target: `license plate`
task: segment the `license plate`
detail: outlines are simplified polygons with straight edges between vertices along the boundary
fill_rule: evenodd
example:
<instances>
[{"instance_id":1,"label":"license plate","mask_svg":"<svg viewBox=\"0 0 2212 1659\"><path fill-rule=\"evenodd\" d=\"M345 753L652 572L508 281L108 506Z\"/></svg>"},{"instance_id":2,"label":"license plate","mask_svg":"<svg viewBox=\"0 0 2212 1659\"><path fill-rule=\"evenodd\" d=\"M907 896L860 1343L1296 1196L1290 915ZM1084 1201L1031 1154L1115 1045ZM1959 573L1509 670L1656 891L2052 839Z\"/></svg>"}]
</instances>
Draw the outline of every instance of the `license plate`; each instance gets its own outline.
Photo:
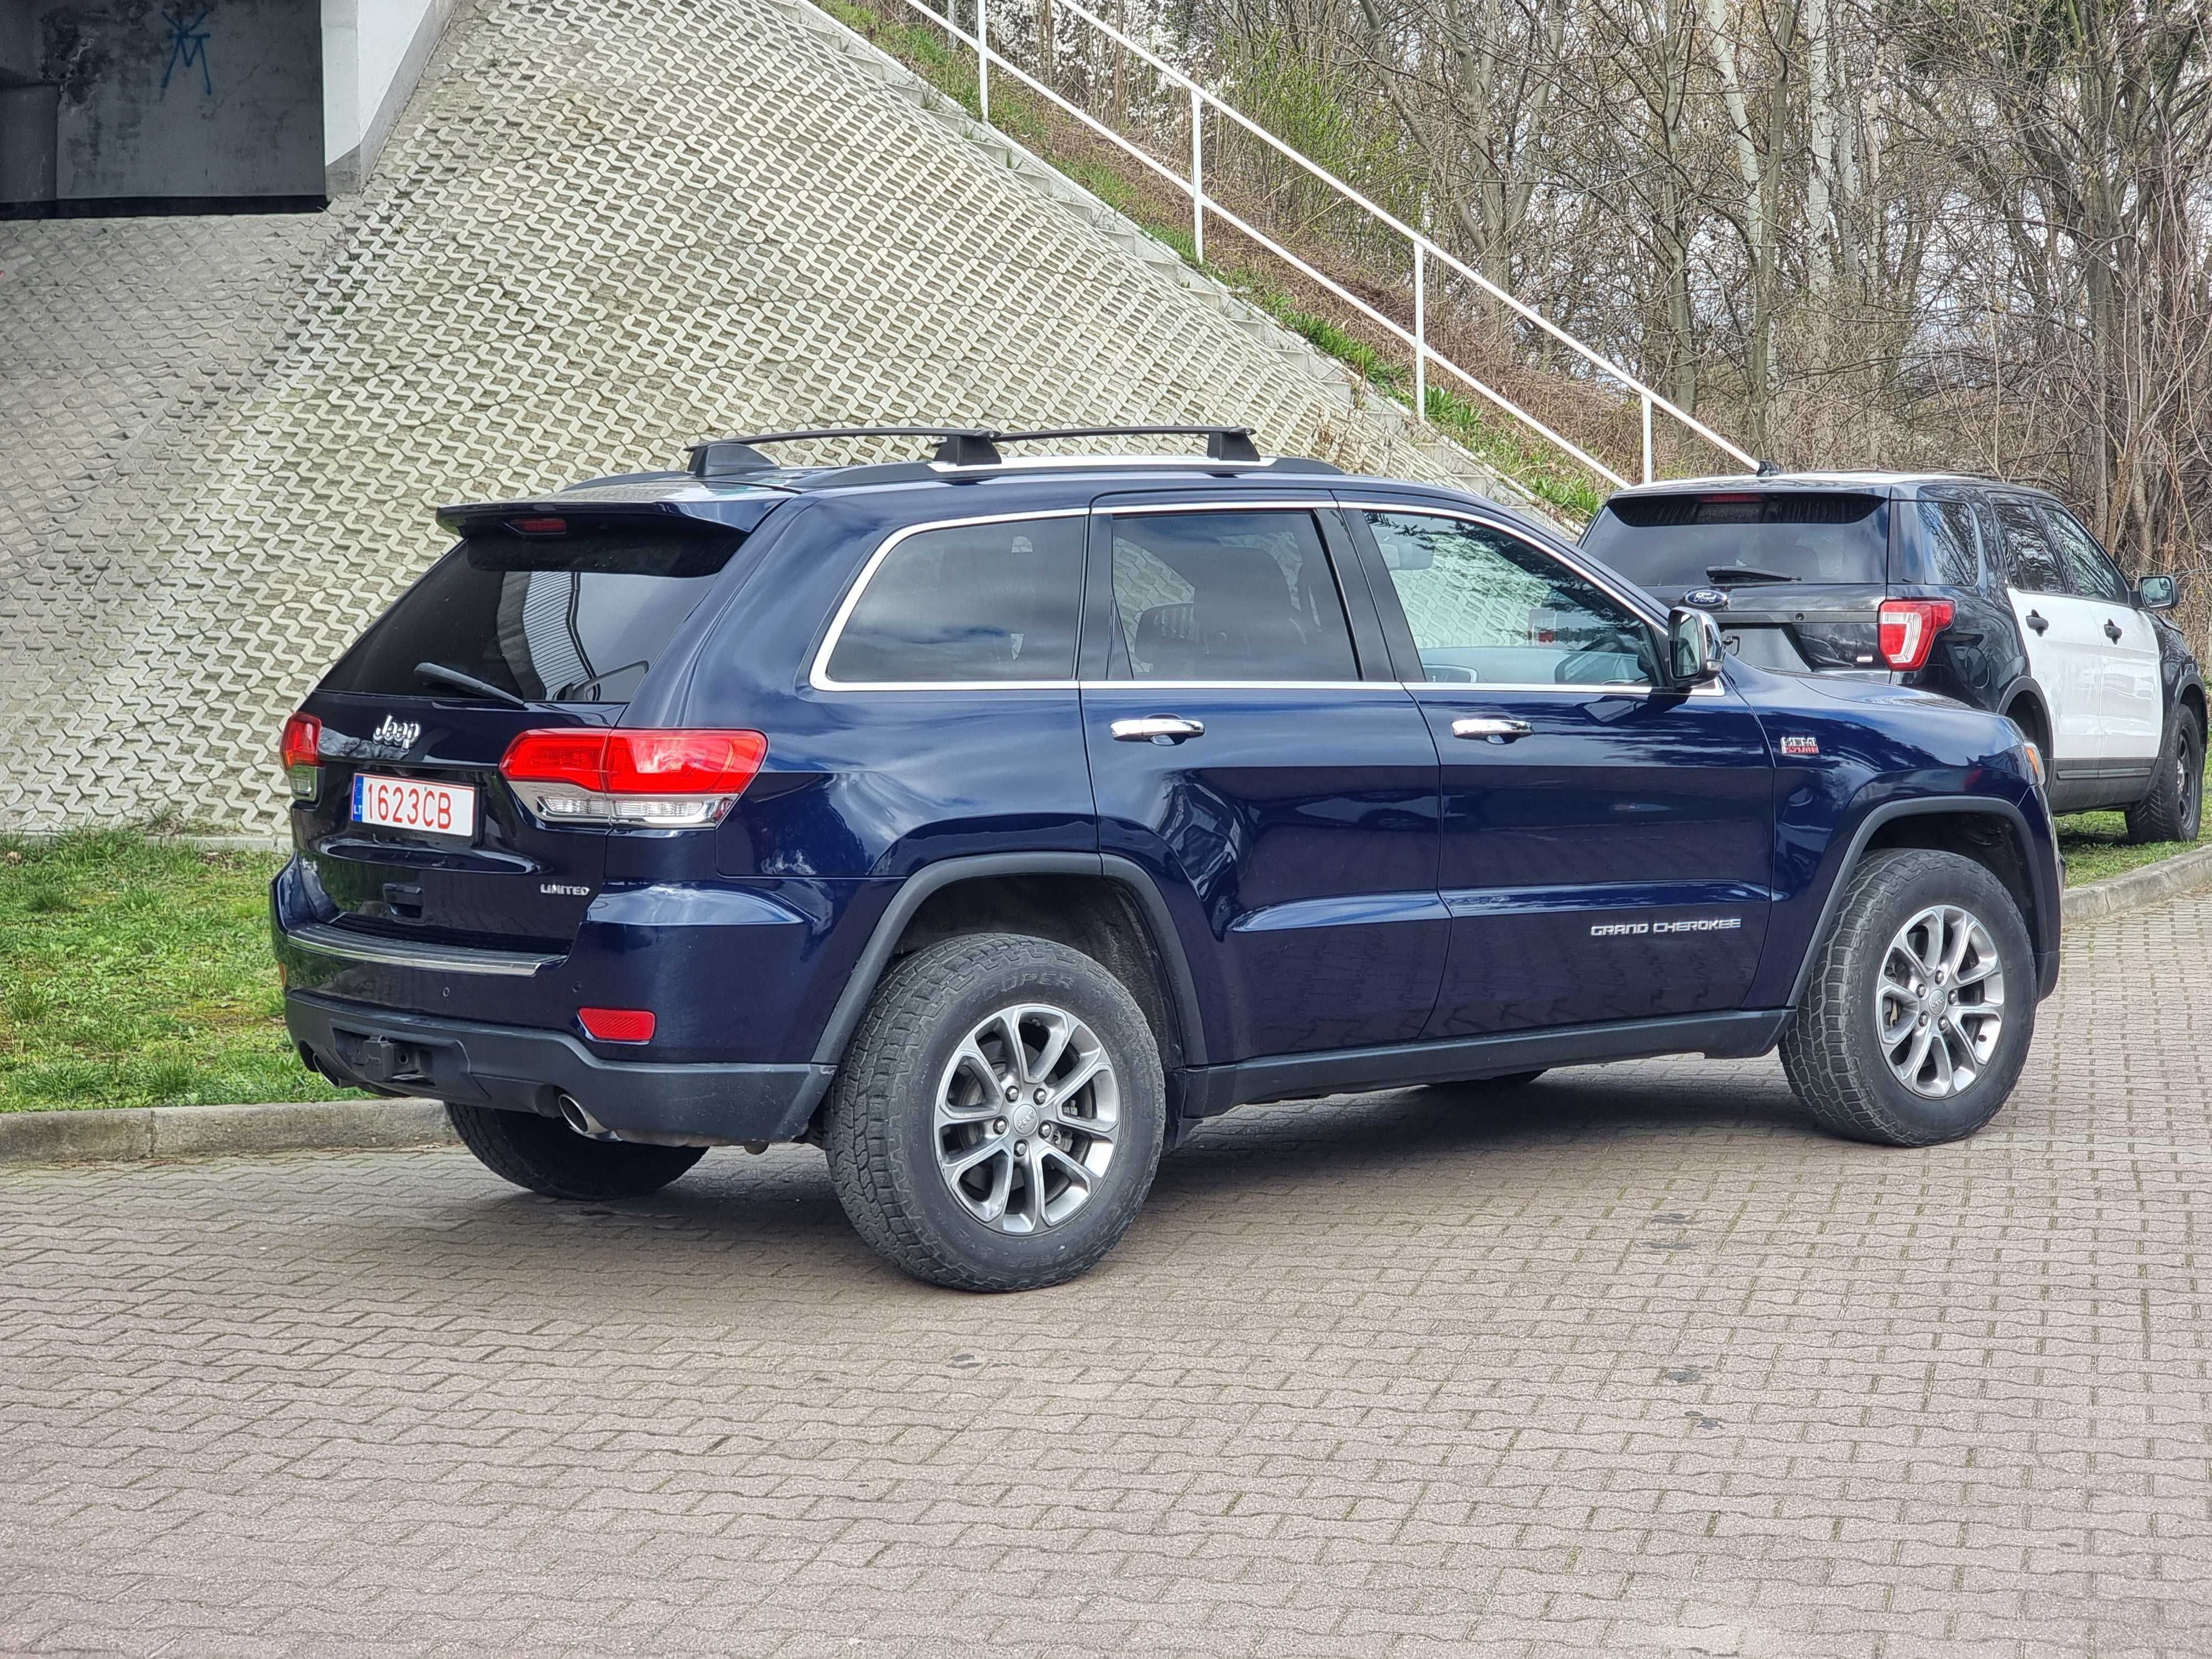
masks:
<instances>
[{"instance_id":1,"label":"license plate","mask_svg":"<svg viewBox=\"0 0 2212 1659\"><path fill-rule=\"evenodd\" d=\"M459 838L472 838L476 829L477 792L473 787L357 774L353 783L352 820L358 823Z\"/></svg>"}]
</instances>

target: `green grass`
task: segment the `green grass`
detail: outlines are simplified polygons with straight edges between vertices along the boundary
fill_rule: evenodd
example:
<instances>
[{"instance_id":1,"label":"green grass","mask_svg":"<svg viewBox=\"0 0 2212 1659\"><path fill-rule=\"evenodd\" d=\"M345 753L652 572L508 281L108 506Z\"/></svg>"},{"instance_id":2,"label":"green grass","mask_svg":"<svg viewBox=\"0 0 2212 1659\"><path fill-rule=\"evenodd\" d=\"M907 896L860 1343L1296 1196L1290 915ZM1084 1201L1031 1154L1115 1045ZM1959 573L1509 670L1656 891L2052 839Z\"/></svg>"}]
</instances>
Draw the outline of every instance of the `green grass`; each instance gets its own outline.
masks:
<instances>
[{"instance_id":1,"label":"green grass","mask_svg":"<svg viewBox=\"0 0 2212 1659\"><path fill-rule=\"evenodd\" d=\"M2059 843L2067 860L2067 884L2072 886L2106 878L2195 849L2196 843L2162 842L2132 845L2126 842L2124 815L2118 811L2069 814L2056 819ZM2212 787L2207 787L2207 808L2212 808Z\"/></svg>"},{"instance_id":2,"label":"green grass","mask_svg":"<svg viewBox=\"0 0 2212 1659\"><path fill-rule=\"evenodd\" d=\"M266 884L283 860L276 854L207 851L133 832L100 831L37 843L0 838L0 1111L332 1098L340 1093L300 1066L283 1030L280 991L266 933Z\"/></svg>"}]
</instances>

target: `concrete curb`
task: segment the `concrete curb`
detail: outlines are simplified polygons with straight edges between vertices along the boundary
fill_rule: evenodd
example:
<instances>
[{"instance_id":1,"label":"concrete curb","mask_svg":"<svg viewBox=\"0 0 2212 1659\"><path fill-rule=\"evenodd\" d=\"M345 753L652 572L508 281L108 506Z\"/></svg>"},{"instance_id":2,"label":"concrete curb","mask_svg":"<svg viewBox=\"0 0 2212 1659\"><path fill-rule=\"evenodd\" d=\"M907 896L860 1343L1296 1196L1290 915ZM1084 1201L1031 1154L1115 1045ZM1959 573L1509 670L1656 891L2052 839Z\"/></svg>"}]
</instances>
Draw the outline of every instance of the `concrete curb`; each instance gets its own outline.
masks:
<instances>
[{"instance_id":1,"label":"concrete curb","mask_svg":"<svg viewBox=\"0 0 2212 1659\"><path fill-rule=\"evenodd\" d=\"M368 1150L453 1144L456 1141L441 1104L433 1100L376 1100L193 1106L0 1114L0 1164L93 1161L303 1151Z\"/></svg>"},{"instance_id":2,"label":"concrete curb","mask_svg":"<svg viewBox=\"0 0 2212 1659\"><path fill-rule=\"evenodd\" d=\"M2063 897L2063 921L2067 927L2080 926L2167 898L2212 887L2212 847L2206 847L2102 880L2067 890Z\"/></svg>"}]
</instances>

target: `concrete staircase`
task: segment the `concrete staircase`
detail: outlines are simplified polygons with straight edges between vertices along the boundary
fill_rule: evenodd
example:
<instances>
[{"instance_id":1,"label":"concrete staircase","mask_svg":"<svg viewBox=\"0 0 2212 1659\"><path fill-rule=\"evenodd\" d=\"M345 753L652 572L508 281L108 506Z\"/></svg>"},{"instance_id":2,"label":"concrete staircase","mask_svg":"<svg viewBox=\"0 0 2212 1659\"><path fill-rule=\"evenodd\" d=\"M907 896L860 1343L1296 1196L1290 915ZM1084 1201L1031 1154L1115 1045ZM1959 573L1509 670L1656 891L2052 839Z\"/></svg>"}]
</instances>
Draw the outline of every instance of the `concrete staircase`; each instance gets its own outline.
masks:
<instances>
[{"instance_id":1,"label":"concrete staircase","mask_svg":"<svg viewBox=\"0 0 2212 1659\"><path fill-rule=\"evenodd\" d=\"M442 501L527 493L593 472L673 464L689 439L751 427L906 419L1015 424L1227 420L1251 422L1267 447L1526 498L1078 187L812 8L785 0L466 0L365 191L314 217L0 224L0 830L39 830L170 814L204 829L267 833L282 821L272 745L280 720L337 653L442 548L429 511Z\"/></svg>"}]
</instances>

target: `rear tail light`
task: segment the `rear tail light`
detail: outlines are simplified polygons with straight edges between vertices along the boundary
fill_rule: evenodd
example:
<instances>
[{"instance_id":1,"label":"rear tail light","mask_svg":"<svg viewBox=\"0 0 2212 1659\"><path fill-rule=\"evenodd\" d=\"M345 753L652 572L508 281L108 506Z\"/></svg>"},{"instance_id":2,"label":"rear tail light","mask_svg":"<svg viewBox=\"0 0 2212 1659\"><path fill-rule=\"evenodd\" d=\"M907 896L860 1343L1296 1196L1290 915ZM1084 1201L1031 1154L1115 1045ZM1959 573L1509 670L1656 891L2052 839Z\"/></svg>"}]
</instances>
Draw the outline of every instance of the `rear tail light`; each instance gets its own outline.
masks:
<instances>
[{"instance_id":1,"label":"rear tail light","mask_svg":"<svg viewBox=\"0 0 2212 1659\"><path fill-rule=\"evenodd\" d=\"M651 1010L586 1007L578 1009L578 1020L587 1036L596 1041L610 1042L647 1042L653 1037L657 1023L654 1012Z\"/></svg>"},{"instance_id":2,"label":"rear tail light","mask_svg":"<svg viewBox=\"0 0 2212 1659\"><path fill-rule=\"evenodd\" d=\"M1878 647L1884 661L1893 670L1917 670L1927 661L1936 635L1954 621L1954 605L1948 600L1892 599L1884 601L1878 612Z\"/></svg>"},{"instance_id":3,"label":"rear tail light","mask_svg":"<svg viewBox=\"0 0 2212 1659\"><path fill-rule=\"evenodd\" d=\"M319 783L319 750L322 726L317 716L296 712L285 721L280 741L280 757L295 799L312 799L317 793Z\"/></svg>"},{"instance_id":4,"label":"rear tail light","mask_svg":"<svg viewBox=\"0 0 2212 1659\"><path fill-rule=\"evenodd\" d=\"M767 738L757 731L662 729L598 730L573 727L526 731L511 741L500 768L527 808L544 822L671 828L702 827L719 823L758 773L766 755Z\"/></svg>"}]
</instances>

